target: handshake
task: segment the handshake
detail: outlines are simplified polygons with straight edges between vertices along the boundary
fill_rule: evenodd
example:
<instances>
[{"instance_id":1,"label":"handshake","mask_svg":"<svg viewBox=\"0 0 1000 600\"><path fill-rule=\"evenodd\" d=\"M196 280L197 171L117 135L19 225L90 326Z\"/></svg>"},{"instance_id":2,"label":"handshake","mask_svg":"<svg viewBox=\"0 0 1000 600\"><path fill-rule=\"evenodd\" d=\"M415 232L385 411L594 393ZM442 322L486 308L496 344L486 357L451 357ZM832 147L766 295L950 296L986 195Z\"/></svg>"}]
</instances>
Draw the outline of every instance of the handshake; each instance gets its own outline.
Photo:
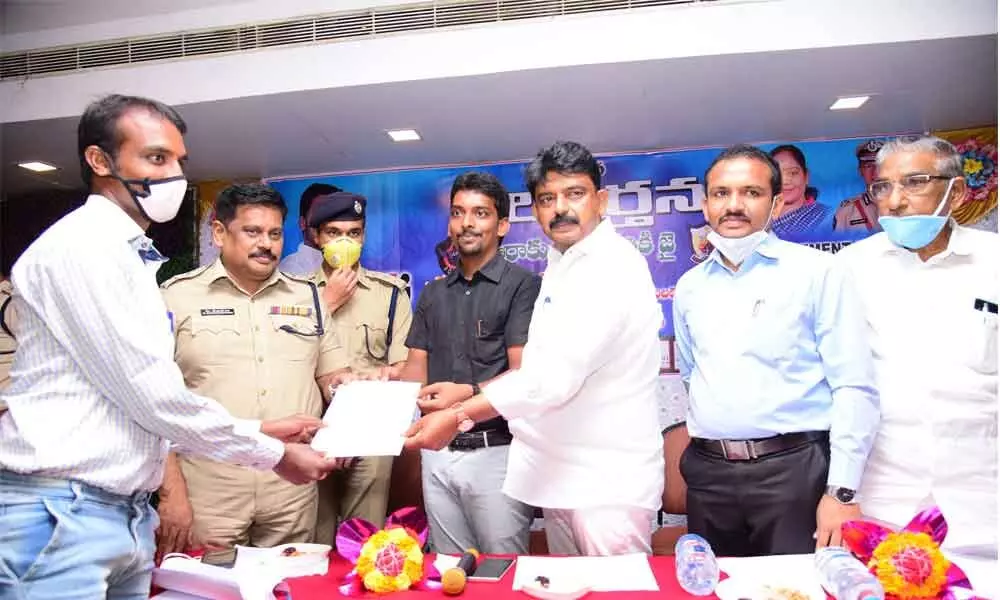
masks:
<instances>
[{"instance_id":1,"label":"handshake","mask_svg":"<svg viewBox=\"0 0 1000 600\"><path fill-rule=\"evenodd\" d=\"M359 458L328 458L315 450L309 445L316 433L324 424L320 419L306 415L295 415L272 421L263 421L260 432L284 442L285 450L281 459L273 469L275 473L293 484L304 484L323 479L332 471L354 467Z\"/></svg>"}]
</instances>

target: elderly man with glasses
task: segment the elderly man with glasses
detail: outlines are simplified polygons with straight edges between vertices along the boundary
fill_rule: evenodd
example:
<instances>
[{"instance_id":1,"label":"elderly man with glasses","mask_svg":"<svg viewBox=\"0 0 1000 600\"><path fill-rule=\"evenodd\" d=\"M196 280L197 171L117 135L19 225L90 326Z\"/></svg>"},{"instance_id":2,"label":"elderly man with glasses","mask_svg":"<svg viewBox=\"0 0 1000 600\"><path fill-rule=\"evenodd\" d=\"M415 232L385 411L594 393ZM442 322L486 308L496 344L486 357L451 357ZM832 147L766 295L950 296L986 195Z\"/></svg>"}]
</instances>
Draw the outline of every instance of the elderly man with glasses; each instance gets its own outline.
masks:
<instances>
[{"instance_id":1,"label":"elderly man with glasses","mask_svg":"<svg viewBox=\"0 0 1000 600\"><path fill-rule=\"evenodd\" d=\"M837 255L854 272L864 300L869 340L873 349L883 417L859 493L863 513L870 518L901 526L924 507L939 505L950 527L945 544L958 551L996 556L997 538L997 353L998 291L1000 287L1000 235L960 226L950 215L967 193L962 158L949 142L933 137L891 140L877 154L878 173L868 190L877 203L883 232L849 247Z\"/></svg>"}]
</instances>

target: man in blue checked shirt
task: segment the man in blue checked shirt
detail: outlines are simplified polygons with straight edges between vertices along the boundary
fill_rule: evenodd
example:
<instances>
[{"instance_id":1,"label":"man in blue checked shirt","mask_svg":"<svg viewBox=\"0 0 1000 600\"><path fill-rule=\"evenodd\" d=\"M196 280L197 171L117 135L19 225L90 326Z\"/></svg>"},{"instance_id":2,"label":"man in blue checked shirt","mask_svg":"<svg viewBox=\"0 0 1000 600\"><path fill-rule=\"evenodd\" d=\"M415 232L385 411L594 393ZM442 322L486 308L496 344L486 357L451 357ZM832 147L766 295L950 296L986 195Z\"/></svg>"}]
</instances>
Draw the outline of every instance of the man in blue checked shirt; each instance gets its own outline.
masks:
<instances>
[{"instance_id":1,"label":"man in blue checked shirt","mask_svg":"<svg viewBox=\"0 0 1000 600\"><path fill-rule=\"evenodd\" d=\"M712 230L708 237L715 248L709 259L685 274L676 286L673 308L679 366L691 398L687 425L692 439L680 462L688 488L688 527L708 540L718 555L733 556L809 553L816 548L840 543L840 523L861 516L855 497L879 421L879 409L870 350L865 340L864 321L856 291L842 269L834 268L832 255L780 240L768 228L781 209L781 170L772 158L754 146L734 146L718 156L706 171L704 215Z\"/></svg>"}]
</instances>

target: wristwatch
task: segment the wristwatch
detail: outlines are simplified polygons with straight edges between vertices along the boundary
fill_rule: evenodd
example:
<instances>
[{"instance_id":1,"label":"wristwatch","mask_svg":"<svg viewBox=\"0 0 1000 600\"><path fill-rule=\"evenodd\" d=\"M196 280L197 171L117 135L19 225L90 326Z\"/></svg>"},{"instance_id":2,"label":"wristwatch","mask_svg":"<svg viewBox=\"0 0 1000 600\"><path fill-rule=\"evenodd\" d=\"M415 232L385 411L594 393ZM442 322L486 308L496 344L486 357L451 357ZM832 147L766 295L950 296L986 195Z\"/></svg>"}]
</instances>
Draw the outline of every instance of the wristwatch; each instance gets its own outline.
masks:
<instances>
[{"instance_id":1,"label":"wristwatch","mask_svg":"<svg viewBox=\"0 0 1000 600\"><path fill-rule=\"evenodd\" d=\"M855 502L856 491L848 488L835 486L827 486L825 492L828 495L834 498L838 502L842 504L854 504Z\"/></svg>"},{"instance_id":2,"label":"wristwatch","mask_svg":"<svg viewBox=\"0 0 1000 600\"><path fill-rule=\"evenodd\" d=\"M458 403L453 406L458 424L458 432L463 433L470 431L475 426L475 422L465 414L464 410L461 403Z\"/></svg>"}]
</instances>

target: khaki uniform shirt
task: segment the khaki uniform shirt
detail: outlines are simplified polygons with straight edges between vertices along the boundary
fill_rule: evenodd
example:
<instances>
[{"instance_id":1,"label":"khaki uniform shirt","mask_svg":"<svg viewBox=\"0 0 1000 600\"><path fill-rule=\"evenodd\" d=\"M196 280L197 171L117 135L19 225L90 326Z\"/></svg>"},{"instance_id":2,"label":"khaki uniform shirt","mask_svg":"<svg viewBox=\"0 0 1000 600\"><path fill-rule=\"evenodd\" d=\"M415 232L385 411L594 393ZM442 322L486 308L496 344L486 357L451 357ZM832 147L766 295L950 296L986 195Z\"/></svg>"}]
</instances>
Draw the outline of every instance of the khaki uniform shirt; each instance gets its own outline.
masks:
<instances>
[{"instance_id":1,"label":"khaki uniform shirt","mask_svg":"<svg viewBox=\"0 0 1000 600\"><path fill-rule=\"evenodd\" d=\"M212 264L175 277L164 283L163 293L175 333L175 359L183 374L187 387L197 393L217 400L236 418L261 420L277 419L297 413L321 416L323 403L316 377L347 367L347 359L325 307L320 299L324 336L300 335L286 330L309 334L316 333L317 319L313 290L307 280L293 278L277 271L253 296L242 291L228 275L219 259Z\"/></svg>"},{"instance_id":2,"label":"khaki uniform shirt","mask_svg":"<svg viewBox=\"0 0 1000 600\"><path fill-rule=\"evenodd\" d=\"M16 318L11 300L12 286L9 280L0 281L0 315L6 328L0 326L0 392L10 384L9 374L14 358L14 354L17 345L15 339L7 333L6 329L15 330ZM0 400L0 411L4 410L5 406Z\"/></svg>"},{"instance_id":3,"label":"khaki uniform shirt","mask_svg":"<svg viewBox=\"0 0 1000 600\"><path fill-rule=\"evenodd\" d=\"M409 295L405 292L406 284L402 279L380 272L368 270L358 266L358 285L352 297L334 313L333 320L339 339L346 349L351 369L357 373L368 373L405 360L408 352L405 343L412 320L412 312ZM387 352L386 346L389 306L393 288L399 288L391 342ZM313 281L321 288L326 285L326 275L321 268L313 276Z\"/></svg>"},{"instance_id":4,"label":"khaki uniform shirt","mask_svg":"<svg viewBox=\"0 0 1000 600\"><path fill-rule=\"evenodd\" d=\"M866 192L843 201L836 210L834 218L834 231L865 230L876 232L881 230L878 220L878 212L877 203L872 200Z\"/></svg>"}]
</instances>

